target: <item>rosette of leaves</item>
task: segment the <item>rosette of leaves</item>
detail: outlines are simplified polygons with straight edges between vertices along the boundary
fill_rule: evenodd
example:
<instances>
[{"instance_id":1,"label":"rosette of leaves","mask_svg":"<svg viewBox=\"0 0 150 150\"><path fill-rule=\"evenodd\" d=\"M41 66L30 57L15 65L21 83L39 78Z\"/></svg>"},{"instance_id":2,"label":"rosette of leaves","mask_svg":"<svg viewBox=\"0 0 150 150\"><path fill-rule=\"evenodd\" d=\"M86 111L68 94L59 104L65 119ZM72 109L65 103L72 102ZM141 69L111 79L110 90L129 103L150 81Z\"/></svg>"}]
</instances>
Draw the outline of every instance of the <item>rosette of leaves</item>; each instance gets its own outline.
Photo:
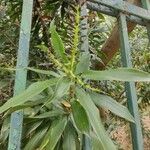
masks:
<instances>
[{"instance_id":1,"label":"rosette of leaves","mask_svg":"<svg viewBox=\"0 0 150 150\"><path fill-rule=\"evenodd\" d=\"M78 49L79 41L79 30L80 14L78 9L76 16L76 25L74 29L74 35L72 49L70 53L66 53L64 44L61 38L57 32L53 20L50 27L51 41L53 49L53 54L49 48L44 45L38 46L46 52L50 60L56 67L56 72L29 68L28 69L40 74L44 74L48 76L48 80L39 81L32 84L23 92L18 95L13 97L7 101L4 105L0 107L0 113L5 113L4 117L12 112L20 109L24 109L25 114L24 118L23 139L22 149L27 150L33 150L37 149L44 150L77 150L82 149L83 146L82 139L84 135L90 139L92 144L92 149L97 150L108 150L110 149L115 150L116 148L114 144L107 134L101 120L98 108L108 109L113 113L133 123L134 123L134 117L129 113L128 109L117 102L112 98L103 93L100 89L93 87L90 81L98 82L103 80L130 81L150 81L150 74L139 70L128 68L121 68L102 71L90 70L90 54L86 53L80 53ZM1 138L4 142L8 135L9 122L6 118L1 131Z\"/></svg>"}]
</instances>

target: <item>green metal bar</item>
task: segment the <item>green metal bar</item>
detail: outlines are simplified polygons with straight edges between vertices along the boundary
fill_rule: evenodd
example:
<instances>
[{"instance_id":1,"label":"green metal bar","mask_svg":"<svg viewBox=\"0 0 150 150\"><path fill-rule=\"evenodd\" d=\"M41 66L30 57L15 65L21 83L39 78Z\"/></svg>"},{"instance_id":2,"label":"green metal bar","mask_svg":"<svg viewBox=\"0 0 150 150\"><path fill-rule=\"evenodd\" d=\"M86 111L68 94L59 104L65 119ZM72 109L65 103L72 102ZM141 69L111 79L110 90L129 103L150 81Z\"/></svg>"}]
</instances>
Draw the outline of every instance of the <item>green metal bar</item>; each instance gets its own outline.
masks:
<instances>
[{"instance_id":1,"label":"green metal bar","mask_svg":"<svg viewBox=\"0 0 150 150\"><path fill-rule=\"evenodd\" d=\"M147 10L140 7L134 5L130 3L125 1L115 0L88 0L88 1L99 4L109 7L122 12L128 14L132 15L145 19L149 21L150 19L150 10Z\"/></svg>"},{"instance_id":2,"label":"green metal bar","mask_svg":"<svg viewBox=\"0 0 150 150\"><path fill-rule=\"evenodd\" d=\"M150 11L150 1L148 0L141 0L143 7L144 8ZM148 36L150 42L150 22L147 22L146 25ZM149 13L149 15L150 15L150 14Z\"/></svg>"},{"instance_id":3,"label":"green metal bar","mask_svg":"<svg viewBox=\"0 0 150 150\"><path fill-rule=\"evenodd\" d=\"M143 150L143 140L141 126L139 114L138 109L137 98L135 84L134 82L126 82L125 85L127 100L129 110L134 117L135 119L135 123L131 123L130 125L131 129L132 137L133 150ZM127 67L132 68L131 54L130 49L128 35L126 19L126 16L124 14L120 13L119 19L119 23L120 41L121 51L122 57L123 67Z\"/></svg>"},{"instance_id":4,"label":"green metal bar","mask_svg":"<svg viewBox=\"0 0 150 150\"><path fill-rule=\"evenodd\" d=\"M27 67L28 63L29 48L30 34L31 28L32 16L33 0L23 0L23 7L21 23L20 35L19 44L18 55L17 60L17 64L16 68L18 69L16 72L15 82L14 91L14 95L18 95L20 93L25 90L26 86L26 81L27 71L22 68ZM20 150L21 146L21 136L22 132L23 116L23 110L15 112L11 114L10 130L9 139L8 150Z\"/></svg>"},{"instance_id":5,"label":"green metal bar","mask_svg":"<svg viewBox=\"0 0 150 150\"><path fill-rule=\"evenodd\" d=\"M144 8L148 10L150 10L150 1L148 0L141 0L143 7Z\"/></svg>"}]
</instances>

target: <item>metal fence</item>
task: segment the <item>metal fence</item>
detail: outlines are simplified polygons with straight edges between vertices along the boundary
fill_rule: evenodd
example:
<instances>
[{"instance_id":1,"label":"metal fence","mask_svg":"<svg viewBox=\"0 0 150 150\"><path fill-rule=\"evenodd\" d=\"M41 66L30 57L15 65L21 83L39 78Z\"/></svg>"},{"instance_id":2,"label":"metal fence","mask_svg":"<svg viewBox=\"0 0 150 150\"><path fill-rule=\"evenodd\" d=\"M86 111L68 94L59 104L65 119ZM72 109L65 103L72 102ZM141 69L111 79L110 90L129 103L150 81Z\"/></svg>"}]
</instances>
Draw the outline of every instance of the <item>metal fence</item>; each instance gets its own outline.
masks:
<instances>
[{"instance_id":1,"label":"metal fence","mask_svg":"<svg viewBox=\"0 0 150 150\"><path fill-rule=\"evenodd\" d=\"M88 0L83 7L84 10L87 7L92 10L100 12L117 18L118 22L119 33L120 39L120 46L122 58L122 63L124 67L132 67L130 46L129 45L128 31L127 22L130 21L143 26L146 26L149 39L150 39L150 0L141 0L142 7L136 6L126 1L120 0ZM33 4L33 0L23 0L22 18L21 22L20 33L19 45L17 61L17 68L15 82L14 91L14 95L18 94L25 90L26 86L27 71L19 68L24 68L28 66L29 49L30 37L32 18ZM135 119L135 123L130 123L132 136L133 150L143 150L143 140L141 128L140 119L138 111L137 97L136 93L135 84L132 82L126 82L125 85L126 93L127 97L128 107L131 113ZM9 142L8 150L20 150L21 144L22 127L23 121L23 111L18 111L11 114L11 120ZM88 47L88 41L84 41L83 46L83 50L87 51ZM87 23L87 20L84 20L83 24ZM88 34L85 30L82 34Z\"/></svg>"}]
</instances>

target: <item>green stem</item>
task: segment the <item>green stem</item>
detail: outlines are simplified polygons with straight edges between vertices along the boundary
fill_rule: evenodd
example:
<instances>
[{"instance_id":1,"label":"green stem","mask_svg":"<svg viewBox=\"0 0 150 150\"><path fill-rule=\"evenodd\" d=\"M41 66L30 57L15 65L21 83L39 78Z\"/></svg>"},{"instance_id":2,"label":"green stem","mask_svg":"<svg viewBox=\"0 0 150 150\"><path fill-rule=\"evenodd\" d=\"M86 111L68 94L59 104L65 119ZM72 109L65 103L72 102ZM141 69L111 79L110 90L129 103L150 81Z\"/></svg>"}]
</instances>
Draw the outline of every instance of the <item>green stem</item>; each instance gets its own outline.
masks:
<instances>
[{"instance_id":1,"label":"green stem","mask_svg":"<svg viewBox=\"0 0 150 150\"><path fill-rule=\"evenodd\" d=\"M72 51L71 58L71 69L73 72L75 63L76 54L78 50L79 37L78 33L79 35L79 30L80 16L79 6L77 6L77 11L75 19L75 25L74 32L73 47L71 53Z\"/></svg>"}]
</instances>

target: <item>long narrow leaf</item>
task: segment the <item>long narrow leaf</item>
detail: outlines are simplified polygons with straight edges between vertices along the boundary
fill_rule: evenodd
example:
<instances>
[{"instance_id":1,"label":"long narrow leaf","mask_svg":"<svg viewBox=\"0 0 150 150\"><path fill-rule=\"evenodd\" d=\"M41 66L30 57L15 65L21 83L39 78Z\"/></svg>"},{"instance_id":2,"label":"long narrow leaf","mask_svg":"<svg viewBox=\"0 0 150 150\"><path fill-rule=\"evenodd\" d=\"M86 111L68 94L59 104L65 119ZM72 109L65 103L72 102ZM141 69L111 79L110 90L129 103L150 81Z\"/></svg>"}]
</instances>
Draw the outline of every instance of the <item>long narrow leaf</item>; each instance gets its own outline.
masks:
<instances>
[{"instance_id":1,"label":"long narrow leaf","mask_svg":"<svg viewBox=\"0 0 150 150\"><path fill-rule=\"evenodd\" d=\"M150 81L150 74L146 72L145 72L135 69L119 68L121 69L114 69L102 71L96 71L90 70L85 73L83 73L82 77L87 79L96 80L109 80L126 81Z\"/></svg>"},{"instance_id":2,"label":"long narrow leaf","mask_svg":"<svg viewBox=\"0 0 150 150\"><path fill-rule=\"evenodd\" d=\"M60 75L52 71L45 70L37 69L29 67L27 67L27 69L40 74L49 75L55 77L60 77Z\"/></svg>"},{"instance_id":3,"label":"long narrow leaf","mask_svg":"<svg viewBox=\"0 0 150 150\"><path fill-rule=\"evenodd\" d=\"M40 119L53 117L60 116L66 113L61 110L52 110L54 111L46 112L45 113L32 117L29 118L35 118Z\"/></svg>"},{"instance_id":4,"label":"long narrow leaf","mask_svg":"<svg viewBox=\"0 0 150 150\"><path fill-rule=\"evenodd\" d=\"M48 128L49 127L44 128L43 130L39 130L29 141L23 150L34 150L39 146L40 142L46 133Z\"/></svg>"},{"instance_id":5,"label":"long narrow leaf","mask_svg":"<svg viewBox=\"0 0 150 150\"><path fill-rule=\"evenodd\" d=\"M91 92L93 93L90 93L90 96L94 103L98 106L102 107L102 108L110 110L110 111L118 116L119 116L128 120L129 121L134 122L134 118L133 117L125 106L122 105L117 102L112 98L108 96L95 93Z\"/></svg>"},{"instance_id":6,"label":"long narrow leaf","mask_svg":"<svg viewBox=\"0 0 150 150\"><path fill-rule=\"evenodd\" d=\"M91 136L92 144L92 150L101 150L102 145L101 144L99 141L98 137L93 133L91 133L90 136Z\"/></svg>"},{"instance_id":7,"label":"long narrow leaf","mask_svg":"<svg viewBox=\"0 0 150 150\"><path fill-rule=\"evenodd\" d=\"M41 81L34 83L28 87L25 91L18 95L8 100L4 105L0 107L0 113L2 113L7 110L13 107L15 107L19 105L23 104L31 99L35 96L42 92L42 91L50 86L54 85L56 84L58 79L50 79L52 80Z\"/></svg>"},{"instance_id":8,"label":"long narrow leaf","mask_svg":"<svg viewBox=\"0 0 150 150\"><path fill-rule=\"evenodd\" d=\"M79 59L79 63L77 65L75 73L78 74L88 71L90 64L90 54L85 53L81 54L81 55Z\"/></svg>"},{"instance_id":9,"label":"long narrow leaf","mask_svg":"<svg viewBox=\"0 0 150 150\"><path fill-rule=\"evenodd\" d=\"M70 79L69 79L65 77L64 77L60 79L57 84L56 87L55 91L54 96L51 102L54 102L58 100L68 93L69 90L72 83L71 83Z\"/></svg>"},{"instance_id":10,"label":"long narrow leaf","mask_svg":"<svg viewBox=\"0 0 150 150\"><path fill-rule=\"evenodd\" d=\"M53 48L55 52L59 59L60 58L63 62L67 63L65 62L68 62L65 52L64 44L63 43L61 39L56 30L56 26L54 24L54 19L51 23L50 27L51 37L51 41Z\"/></svg>"},{"instance_id":11,"label":"long narrow leaf","mask_svg":"<svg viewBox=\"0 0 150 150\"><path fill-rule=\"evenodd\" d=\"M62 148L63 146L63 150L77 150L76 147L76 138L77 138L74 127L70 124L72 123L68 123L66 127L64 133L63 144Z\"/></svg>"},{"instance_id":12,"label":"long narrow leaf","mask_svg":"<svg viewBox=\"0 0 150 150\"><path fill-rule=\"evenodd\" d=\"M87 113L88 116L92 127L93 127L94 132L95 132L97 137L98 137L101 147L102 145L101 150L107 150L111 149L112 150L116 150L116 149L113 143L106 133L106 132L100 119L99 112L97 108L91 99L88 93L86 93L83 89L77 88L76 89L77 97L79 100L79 101Z\"/></svg>"},{"instance_id":13,"label":"long narrow leaf","mask_svg":"<svg viewBox=\"0 0 150 150\"><path fill-rule=\"evenodd\" d=\"M67 119L65 116L63 119L59 119L59 120L53 122L51 127L45 136L45 137L39 149L42 150L46 149L45 148L49 150L54 150L54 149L56 145L64 130L67 123Z\"/></svg>"},{"instance_id":14,"label":"long narrow leaf","mask_svg":"<svg viewBox=\"0 0 150 150\"><path fill-rule=\"evenodd\" d=\"M89 132L90 127L88 118L86 113L84 109L78 101L73 101L71 107L72 105L72 111L74 120L78 129L83 133L85 133Z\"/></svg>"},{"instance_id":15,"label":"long narrow leaf","mask_svg":"<svg viewBox=\"0 0 150 150\"><path fill-rule=\"evenodd\" d=\"M32 123L29 129L28 131L27 129L26 136L28 136L38 128L42 123L41 119L40 121L36 121L35 123Z\"/></svg>"}]
</instances>

